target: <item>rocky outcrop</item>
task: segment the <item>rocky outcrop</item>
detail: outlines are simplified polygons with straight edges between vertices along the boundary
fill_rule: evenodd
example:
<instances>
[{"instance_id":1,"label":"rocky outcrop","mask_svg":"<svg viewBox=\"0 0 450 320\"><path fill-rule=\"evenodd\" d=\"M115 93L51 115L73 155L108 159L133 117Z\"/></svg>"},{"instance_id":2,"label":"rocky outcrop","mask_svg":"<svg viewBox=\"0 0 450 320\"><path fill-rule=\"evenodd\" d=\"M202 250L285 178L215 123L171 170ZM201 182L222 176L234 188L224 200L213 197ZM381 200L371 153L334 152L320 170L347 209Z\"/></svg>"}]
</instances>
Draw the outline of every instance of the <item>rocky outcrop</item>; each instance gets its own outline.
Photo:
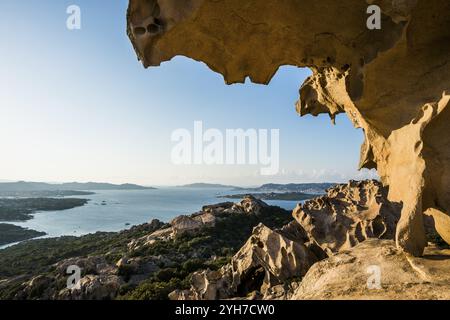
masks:
<instances>
[{"instance_id":1,"label":"rocky outcrop","mask_svg":"<svg viewBox=\"0 0 450 320\"><path fill-rule=\"evenodd\" d=\"M116 234L100 234L73 239L59 262L39 266L39 272L13 273L0 279L0 293L9 299L65 299L78 300L91 299L100 300L120 298L135 299L165 299L171 290L170 298L183 300L228 299L365 299L380 298L399 299L412 298L439 299L448 298L450 262L450 252L431 245L427 247L423 258L414 258L396 247L394 241L395 222L402 207L386 199L387 190L374 180L339 185L329 189L327 195L305 203L293 212L298 221L289 216L288 212L277 207L271 207L248 197L238 204L226 203L203 207L201 211L185 217L202 224L206 228L192 229L181 235L175 235L173 225L154 220L150 223L134 227ZM82 272L79 287L67 289L68 266L78 266ZM80 242L90 248L83 256L66 258L74 253L79 254L81 249L73 245ZM44 252L34 251L34 262L46 258L49 241L45 243ZM367 287L368 280L373 281L373 274L380 277L378 290ZM190 278L192 284L190 290L180 290ZM245 211L247 202L254 211ZM428 231L435 232L432 224L428 224Z\"/></svg>"},{"instance_id":2,"label":"rocky outcrop","mask_svg":"<svg viewBox=\"0 0 450 320\"><path fill-rule=\"evenodd\" d=\"M231 263L218 271L207 271L198 272L193 276L191 290L176 291L171 294L171 299L221 299L238 297L245 298L249 295L254 298L263 299L289 299L293 293L293 288L315 263L333 256L342 251L348 250L369 239L385 239L394 240L396 227L402 207L399 203L390 202L387 198L388 190L380 182L373 180L352 181L347 184L337 185L327 190L327 194L298 205L292 214L296 220L277 230L272 230L263 225L257 226L246 243L232 259Z\"/></svg>"},{"instance_id":3,"label":"rocky outcrop","mask_svg":"<svg viewBox=\"0 0 450 320\"><path fill-rule=\"evenodd\" d=\"M308 246L294 241L298 235L295 231L296 224L275 232L258 223L263 222L272 227L278 228L293 220L287 211L277 207L272 207L248 195L238 203L228 202L204 206L201 211L188 215L179 216L167 224L157 220L116 233L100 233L79 238L65 239L68 243L63 249L56 245L60 238L47 240L58 249L49 255L45 246L40 252L37 261L46 260L48 264L38 263L40 271L29 270L28 274L19 274L9 271L13 275L0 279L0 294L8 299L79 300L106 300L118 298L163 299L191 275L197 291L185 293L185 298L193 298L194 293L197 299L212 297L231 297L237 292L248 291L247 287L265 283L268 288L287 278L303 275L317 259L309 251ZM196 272L206 266L218 269L224 265L229 257L243 245L255 226L257 227L252 239L240 252L240 256L234 260L236 266L216 273L212 271ZM80 271L80 278L73 288L67 286L68 272L72 267ZM269 244L267 248L259 247L262 242ZM265 251L269 252L270 256L266 258ZM289 268L283 267L284 262L288 264ZM252 280L257 274L257 279ZM184 293L180 292L180 298Z\"/></svg>"},{"instance_id":4,"label":"rocky outcrop","mask_svg":"<svg viewBox=\"0 0 450 320\"><path fill-rule=\"evenodd\" d=\"M250 195L246 195L243 200L233 205L232 210L233 210L247 214L253 214L258 215L260 214L262 209L269 207L266 203L259 199L256 199L254 196Z\"/></svg>"},{"instance_id":5,"label":"rocky outcrop","mask_svg":"<svg viewBox=\"0 0 450 320\"><path fill-rule=\"evenodd\" d=\"M421 255L426 244L422 213L432 208L436 214L436 227L444 238L448 239L448 218L450 210L450 139L449 131L450 73L450 20L449 16L450 2L446 0L398 0L386 1L378 0L356 1L315 0L263 1L252 0L244 2L229 0L219 1L197 0L130 0L128 12L128 34L139 58L145 67L156 66L178 55L183 55L205 63L213 70L222 74L227 84L243 82L248 76L253 82L267 84L281 65L291 65L310 68L313 74L302 86L296 107L300 115L327 113L333 120L337 114L345 112L357 128L363 128L366 139L361 149L360 168L377 168L384 185L389 185L389 200L403 203L401 218L396 231L397 244L409 253ZM368 5L378 5L381 9L381 30L367 28Z\"/></svg>"},{"instance_id":6,"label":"rocky outcrop","mask_svg":"<svg viewBox=\"0 0 450 320\"><path fill-rule=\"evenodd\" d=\"M319 258L311 251L307 247L299 238L294 239L290 239L287 234L277 230L272 230L261 224L254 229L253 233L247 242L233 258L231 263L233 272L233 285L236 289L236 293L240 296L244 296L256 290L264 293L270 287L283 283L287 280L296 277L301 278Z\"/></svg>"},{"instance_id":7,"label":"rocky outcrop","mask_svg":"<svg viewBox=\"0 0 450 320\"><path fill-rule=\"evenodd\" d=\"M171 221L170 225L171 224L173 232L173 236L178 236L182 234L189 233L193 233L197 231L204 225L202 221L202 220L197 219L186 216L179 216Z\"/></svg>"},{"instance_id":8,"label":"rocky outcrop","mask_svg":"<svg viewBox=\"0 0 450 320\"><path fill-rule=\"evenodd\" d=\"M190 290L176 291L169 296L174 300L208 300L225 299L233 297L244 297L256 291L264 295L273 290L273 287L284 284L293 278L300 278L306 274L310 267L321 259L302 240L304 234L300 226L295 222L280 230L272 230L262 224L255 227L251 236L246 243L232 259L231 263L218 271L207 270L195 273L192 278L192 286Z\"/></svg>"},{"instance_id":9,"label":"rocky outcrop","mask_svg":"<svg viewBox=\"0 0 450 320\"><path fill-rule=\"evenodd\" d=\"M182 215L175 218L163 229L164 224L158 220L153 220L150 224L160 228L138 239L134 239L127 245L132 252L152 245L157 241L161 240L166 241L183 235L188 233L195 234L202 230L203 228L214 227L217 220L232 214L239 215L252 215L259 216L263 210L270 207L264 202L249 195L239 202L235 203L231 202L227 202L211 205L203 206L202 210L190 215Z\"/></svg>"},{"instance_id":10,"label":"rocky outcrop","mask_svg":"<svg viewBox=\"0 0 450 320\"><path fill-rule=\"evenodd\" d=\"M450 250L440 250L431 247L427 248L423 258L416 258L404 254L396 248L395 243L391 240L384 240L370 239L350 249L333 256L314 265L305 276L297 289L293 292L292 299L302 300L309 299L374 299L397 300L422 299L450 299Z\"/></svg>"},{"instance_id":11,"label":"rocky outcrop","mask_svg":"<svg viewBox=\"0 0 450 320\"><path fill-rule=\"evenodd\" d=\"M93 256L85 258L72 258L61 261L54 266L56 276L52 277L49 275L39 275L22 284L20 289L14 299L26 300L24 299L33 299L48 300L52 299L63 300L106 300L113 299L117 294L120 287L124 282L117 274L117 269L106 261L104 257ZM78 266L83 272L82 276L79 282L79 286L69 289L65 287L67 279L67 268L74 265ZM61 283L64 289L59 290L58 288Z\"/></svg>"},{"instance_id":12,"label":"rocky outcrop","mask_svg":"<svg viewBox=\"0 0 450 320\"><path fill-rule=\"evenodd\" d=\"M329 254L348 249L369 238L394 239L396 227L399 219L402 206L398 203L387 201L388 190L375 180L366 180L364 181L351 181L347 184L341 184L327 190L326 195L307 201L303 204L299 204L293 212L294 217L307 233L309 238L314 240L318 244Z\"/></svg>"},{"instance_id":13,"label":"rocky outcrop","mask_svg":"<svg viewBox=\"0 0 450 320\"><path fill-rule=\"evenodd\" d=\"M139 238L131 240L128 244L128 248L130 251L134 251L138 250L143 247L149 246L153 244L158 240L165 240L171 237L173 231L171 227L166 225L162 222L154 218L149 224L150 228L148 230L148 234Z\"/></svg>"},{"instance_id":14,"label":"rocky outcrop","mask_svg":"<svg viewBox=\"0 0 450 320\"><path fill-rule=\"evenodd\" d=\"M80 280L79 284L80 288L70 289L64 289L61 291L54 297L51 299L66 300L109 300L114 299L117 295L121 286L125 283L118 275L112 275L102 274L100 275L87 275Z\"/></svg>"}]
</instances>

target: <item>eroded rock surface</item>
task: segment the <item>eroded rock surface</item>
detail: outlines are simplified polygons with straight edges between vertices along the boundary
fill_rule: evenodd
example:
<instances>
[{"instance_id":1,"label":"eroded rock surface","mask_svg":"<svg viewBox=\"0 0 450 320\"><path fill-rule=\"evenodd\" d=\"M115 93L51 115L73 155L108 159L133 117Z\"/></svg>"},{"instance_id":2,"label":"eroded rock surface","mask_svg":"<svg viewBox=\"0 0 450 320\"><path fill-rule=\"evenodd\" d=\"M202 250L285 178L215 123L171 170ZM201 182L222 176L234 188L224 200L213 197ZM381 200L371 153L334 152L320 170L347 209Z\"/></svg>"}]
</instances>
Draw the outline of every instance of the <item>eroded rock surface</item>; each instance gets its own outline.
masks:
<instances>
[{"instance_id":1,"label":"eroded rock surface","mask_svg":"<svg viewBox=\"0 0 450 320\"><path fill-rule=\"evenodd\" d=\"M205 270L194 274L190 290L177 290L171 294L171 299L205 300L234 298L273 299L290 299L295 291L295 287L313 266L319 261L332 257L342 251L348 250L369 239L389 239L393 243L396 227L402 207L399 203L390 202L387 198L388 189L379 182L372 179L363 181L352 181L347 184L340 184L327 190L327 194L298 205L292 214L296 220L277 230L272 230L263 225L257 226L246 243L232 259L231 263L216 271Z\"/></svg>"},{"instance_id":2,"label":"eroded rock surface","mask_svg":"<svg viewBox=\"0 0 450 320\"><path fill-rule=\"evenodd\" d=\"M333 256L314 265L305 276L291 298L300 300L311 299L377 299L398 300L421 299L450 299L450 251L433 248L427 248L423 258L416 258L407 255L396 248L394 241L390 240L384 240L370 239L350 249Z\"/></svg>"},{"instance_id":3,"label":"eroded rock surface","mask_svg":"<svg viewBox=\"0 0 450 320\"><path fill-rule=\"evenodd\" d=\"M204 206L201 210L193 214L180 216L167 223L157 220L116 233L102 233L64 240L59 238L39 241L48 241L52 249L45 248L41 251L35 249L34 243L29 243L33 249L24 250L27 257L31 251L37 255L27 273L15 272L11 268L0 265L0 295L9 299L103 300L116 299L167 299L170 292L178 288L185 288L189 277L192 276L196 288L207 287L204 292L199 288L198 298L219 297L228 297L234 295L236 291L248 291L247 286L255 282L261 284L266 281L267 286L272 286L277 278L282 279L305 274L311 264L318 260L310 256L308 247L292 240L299 238L293 226L289 225L282 229L287 235L283 235L259 224L264 223L273 228L281 227L291 221L298 225L285 209L271 206L248 195L238 203L227 202ZM213 271L195 272L208 267L217 270L227 264L228 260L246 241L255 226L260 230L244 248L236 262L235 271L229 269L230 280L223 277L223 287L215 277ZM69 289L67 285L69 267L79 267L81 273L78 286ZM252 281L253 271L267 266L271 268L270 273L256 273L262 277ZM58 245L58 241L68 241L69 245L62 248ZM263 242L270 246L265 249L258 246ZM272 248L267 258L263 252ZM215 290L214 282L222 289ZM227 292L225 282L231 284ZM265 259L264 263L260 264L258 259ZM234 276L242 274L241 278Z\"/></svg>"},{"instance_id":4,"label":"eroded rock surface","mask_svg":"<svg viewBox=\"0 0 450 320\"><path fill-rule=\"evenodd\" d=\"M156 241L161 240L166 241L187 233L195 234L204 228L210 227L214 227L217 219L232 214L253 215L257 216L261 214L262 210L270 207L264 202L249 195L237 203L229 202L225 202L212 205L203 206L202 210L190 215L182 215L175 218L165 227L163 223L157 220L152 220L151 225L155 226L156 231L137 239L133 239L128 245L129 250L135 251L147 246L153 245Z\"/></svg>"},{"instance_id":5,"label":"eroded rock surface","mask_svg":"<svg viewBox=\"0 0 450 320\"><path fill-rule=\"evenodd\" d=\"M310 238L317 242L325 251L331 254L350 248L369 238L394 239L396 227L399 219L402 206L398 203L387 201L388 190L375 180L366 180L364 181L351 181L347 184L341 184L327 190L326 195L307 201L303 204L299 204L293 212L294 217L308 234Z\"/></svg>"},{"instance_id":6,"label":"eroded rock surface","mask_svg":"<svg viewBox=\"0 0 450 320\"><path fill-rule=\"evenodd\" d=\"M264 295L273 291L273 287L284 284L290 279L303 277L311 266L318 261L323 254L316 255L314 250L310 250L309 246L303 242L305 233L298 224L294 222L280 230L272 230L262 224L254 228L253 233L246 243L232 259L230 264L217 271L205 270L194 274L192 278L192 286L190 290L176 291L170 295L171 299L178 300L208 300L225 299L235 297L245 297L255 291Z\"/></svg>"},{"instance_id":7,"label":"eroded rock surface","mask_svg":"<svg viewBox=\"0 0 450 320\"><path fill-rule=\"evenodd\" d=\"M450 70L450 2L446 0L369 0L365 1L343 0L238 1L186 0L181 3L177 0L130 0L128 15L128 34L139 58L145 66L156 66L180 54L205 63L213 70L222 74L227 83L243 82L248 77L255 83L268 83L280 66L287 65L310 68L314 74L301 86L297 109L300 115L328 113L333 120L336 114L345 112L357 127L364 129L365 141L361 149L360 167L365 168L376 168L384 184L389 186L389 199L403 204L402 215L397 228L397 244L406 251L418 255L422 254L426 243L422 213L430 208L439 212L436 227L444 238L448 240L449 228L448 220L450 203L450 136L449 132ZM369 30L366 26L368 4L380 5L382 12L381 30Z\"/></svg>"},{"instance_id":8,"label":"eroded rock surface","mask_svg":"<svg viewBox=\"0 0 450 320\"><path fill-rule=\"evenodd\" d=\"M20 289L14 299L28 300L32 299L47 300L53 299L64 300L102 300L113 299L117 294L120 287L124 282L117 274L117 269L106 261L104 257L96 256L82 258L72 258L61 261L54 266L57 276L53 277L49 275L39 275L22 284ZM65 288L59 291L57 289L59 284L66 284L67 278L67 268L72 265L76 265L83 271L83 275L79 282L79 286L72 289Z\"/></svg>"}]
</instances>

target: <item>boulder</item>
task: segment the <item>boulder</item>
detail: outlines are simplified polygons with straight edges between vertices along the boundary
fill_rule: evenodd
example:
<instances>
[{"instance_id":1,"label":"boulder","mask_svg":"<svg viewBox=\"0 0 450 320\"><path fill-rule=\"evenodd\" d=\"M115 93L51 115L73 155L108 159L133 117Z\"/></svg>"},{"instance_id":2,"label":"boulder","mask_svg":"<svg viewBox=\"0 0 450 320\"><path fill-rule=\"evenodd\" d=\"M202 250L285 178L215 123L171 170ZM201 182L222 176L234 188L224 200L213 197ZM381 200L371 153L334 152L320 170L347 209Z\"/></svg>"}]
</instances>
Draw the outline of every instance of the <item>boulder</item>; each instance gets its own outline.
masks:
<instances>
[{"instance_id":1,"label":"boulder","mask_svg":"<svg viewBox=\"0 0 450 320\"><path fill-rule=\"evenodd\" d=\"M205 270L192 274L191 290L178 290L171 293L170 298L176 300L205 300L226 299L234 297L245 297L253 292L257 292L273 294L272 287L289 282L291 278L301 278L315 262L319 261L319 257L303 243L299 237L293 238L295 225L289 225L288 230L272 230L260 223L253 231L252 235L246 243L232 259L231 263L223 267L218 271Z\"/></svg>"},{"instance_id":2,"label":"boulder","mask_svg":"<svg viewBox=\"0 0 450 320\"><path fill-rule=\"evenodd\" d=\"M82 270L83 274L112 274L116 273L116 268L112 265L107 262L104 256L91 256L87 257L78 257L66 259L59 262L55 265L55 267L59 276L63 277L67 276L68 267L73 265L77 266Z\"/></svg>"},{"instance_id":3,"label":"boulder","mask_svg":"<svg viewBox=\"0 0 450 320\"><path fill-rule=\"evenodd\" d=\"M111 275L103 274L101 275L87 275L80 279L80 288L69 289L65 288L66 289L61 290L55 298L59 300L109 300L114 299L117 295L120 288L125 282L117 275Z\"/></svg>"},{"instance_id":4,"label":"boulder","mask_svg":"<svg viewBox=\"0 0 450 320\"><path fill-rule=\"evenodd\" d=\"M150 234L144 236L130 241L127 246L130 251L136 251L141 249L152 245L157 241L166 241L172 238L173 236L173 231L172 227L168 227L168 228L161 229L150 233Z\"/></svg>"},{"instance_id":5,"label":"boulder","mask_svg":"<svg viewBox=\"0 0 450 320\"><path fill-rule=\"evenodd\" d=\"M230 209L233 207L234 203L232 202L224 202L222 203L215 204L213 205L208 205L204 206L203 205L202 212L215 214L219 214L223 212L228 209Z\"/></svg>"},{"instance_id":6,"label":"boulder","mask_svg":"<svg viewBox=\"0 0 450 320\"><path fill-rule=\"evenodd\" d=\"M388 239L395 239L396 226L400 217L402 205L387 199L388 189L379 182L374 180L367 180L363 181L351 181L347 184L340 184L327 190L326 195L307 201L303 204L299 204L293 212L294 217L307 233L308 237L319 245L329 254L348 249L369 238Z\"/></svg>"},{"instance_id":7,"label":"boulder","mask_svg":"<svg viewBox=\"0 0 450 320\"><path fill-rule=\"evenodd\" d=\"M366 299L408 300L413 299L450 299L450 250L441 250L434 247L427 247L423 258L416 258L405 253L398 249L393 240L369 239L348 250L343 251L313 265L300 283L298 288L293 292L292 299L300 300L313 299L346 299L351 300Z\"/></svg>"},{"instance_id":8,"label":"boulder","mask_svg":"<svg viewBox=\"0 0 450 320\"><path fill-rule=\"evenodd\" d=\"M14 299L21 300L37 299L42 300L48 300L52 298L54 294L53 288L56 282L54 278L44 275L39 275L34 277L30 280L26 282L22 283L20 290L15 294Z\"/></svg>"},{"instance_id":9,"label":"boulder","mask_svg":"<svg viewBox=\"0 0 450 320\"><path fill-rule=\"evenodd\" d=\"M214 227L216 222L216 214L218 213L210 212L201 212L201 213L193 217L193 219L201 223L203 227Z\"/></svg>"},{"instance_id":10,"label":"boulder","mask_svg":"<svg viewBox=\"0 0 450 320\"><path fill-rule=\"evenodd\" d=\"M188 216L179 216L171 221L170 223L172 227L174 237L175 236L179 236L183 234L189 233L193 233L197 231L202 227L203 227L203 223L200 219L200 221Z\"/></svg>"},{"instance_id":11,"label":"boulder","mask_svg":"<svg viewBox=\"0 0 450 320\"><path fill-rule=\"evenodd\" d=\"M253 196L251 195L247 195L240 202L233 205L232 210L236 212L242 213L249 214L259 215L263 209L269 207L266 203L259 199L257 199Z\"/></svg>"}]
</instances>

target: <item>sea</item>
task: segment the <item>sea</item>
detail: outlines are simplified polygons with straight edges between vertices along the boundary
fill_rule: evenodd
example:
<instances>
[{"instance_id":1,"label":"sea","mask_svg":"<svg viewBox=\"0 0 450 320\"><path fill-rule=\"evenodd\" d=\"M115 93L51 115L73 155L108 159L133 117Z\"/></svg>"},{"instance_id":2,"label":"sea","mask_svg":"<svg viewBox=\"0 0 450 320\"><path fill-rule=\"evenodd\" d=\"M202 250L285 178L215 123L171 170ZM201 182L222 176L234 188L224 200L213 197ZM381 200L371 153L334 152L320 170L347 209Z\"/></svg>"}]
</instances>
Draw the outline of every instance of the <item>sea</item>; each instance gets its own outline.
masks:
<instances>
[{"instance_id":1,"label":"sea","mask_svg":"<svg viewBox=\"0 0 450 320\"><path fill-rule=\"evenodd\" d=\"M68 210L36 212L31 220L19 222L3 222L47 233L44 238L66 236L80 236L100 231L107 232L115 232L131 228L132 226L149 222L153 219L158 219L164 222L168 222L179 215L188 215L199 211L205 205L229 201L238 202L238 199L224 199L219 196L236 193L243 194L246 190L233 191L232 189L216 188L161 187L157 189L93 191L94 195L75 196L71 198L90 199L86 205ZM290 211L295 208L299 201L285 201L271 200L265 202L271 205L278 206ZM9 244L0 248L2 249L15 244Z\"/></svg>"}]
</instances>

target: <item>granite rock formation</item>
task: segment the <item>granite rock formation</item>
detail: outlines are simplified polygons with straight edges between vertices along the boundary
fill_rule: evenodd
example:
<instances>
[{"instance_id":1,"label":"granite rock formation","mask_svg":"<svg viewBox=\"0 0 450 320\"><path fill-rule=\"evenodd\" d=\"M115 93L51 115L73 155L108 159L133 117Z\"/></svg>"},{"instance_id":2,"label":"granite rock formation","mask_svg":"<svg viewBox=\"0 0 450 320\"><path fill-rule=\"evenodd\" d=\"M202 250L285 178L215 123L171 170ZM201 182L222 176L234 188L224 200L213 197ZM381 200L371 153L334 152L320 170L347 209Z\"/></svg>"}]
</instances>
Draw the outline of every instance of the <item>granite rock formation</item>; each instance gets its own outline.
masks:
<instances>
[{"instance_id":1,"label":"granite rock formation","mask_svg":"<svg viewBox=\"0 0 450 320\"><path fill-rule=\"evenodd\" d=\"M443 238L449 241L450 175L449 120L450 58L450 2L446 0L368 0L364 1L344 0L290 0L286 1L190 0L130 0L128 12L128 34L139 58L145 67L156 66L180 54L205 63L214 71L222 74L227 84L244 82L247 77L255 83L267 84L281 65L289 65L311 68L312 74L301 87L296 109L300 115L327 113L333 120L337 114L345 112L357 128L364 129L365 140L361 148L360 168L377 168L384 185L389 186L389 200L402 203L402 214L396 230L397 245L407 252L420 256L426 245L423 212L433 213L437 229ZM367 27L369 4L381 7L381 30Z\"/></svg>"},{"instance_id":2,"label":"granite rock formation","mask_svg":"<svg viewBox=\"0 0 450 320\"><path fill-rule=\"evenodd\" d=\"M206 270L194 273L190 290L177 290L170 295L173 300L207 300L236 298L255 299L297 299L320 298L320 299L344 297L346 290L357 284L357 288L365 290L367 275L360 270L363 266L375 264L388 273L392 286L384 286L385 291L377 297L395 295L395 288L405 288L411 285L417 285L416 298L422 297L433 298L432 283L423 284L427 276L418 282L410 282L417 276L417 272L431 274L440 267L444 273L450 265L450 257L440 264L424 259L414 263L412 259L394 246L396 226L399 220L402 208L401 204L387 200L388 189L376 180L366 180L337 185L327 190L327 194L298 205L293 212L294 221L277 230L272 230L261 224L254 228L253 233L245 244L234 256L229 264L216 271ZM432 278L438 287L450 284L446 276ZM349 272L340 277L338 272L333 273L333 267L345 265L338 271ZM339 288L335 297L327 292L333 289L328 286L334 285ZM394 273L400 270L406 270L407 275L396 278ZM417 271L417 265L429 265L426 271ZM351 278L357 270L360 274L351 282L343 278L347 277ZM449 292L444 291L438 298L444 298ZM429 288L418 296L420 288ZM358 291L362 299L370 297ZM357 298L357 291L348 298ZM428 226L429 232L434 231L433 226Z\"/></svg>"},{"instance_id":3,"label":"granite rock formation","mask_svg":"<svg viewBox=\"0 0 450 320\"><path fill-rule=\"evenodd\" d=\"M255 227L251 236L246 243L236 254L232 259L231 263L225 266L221 270L215 271L206 270L195 273L192 278L192 285L190 290L177 290L169 295L172 300L209 300L226 299L234 297L245 297L249 294L257 292L263 296L271 292L272 288L282 284L290 279L303 277L313 264L326 255L319 249L311 250L309 244L303 243L307 238L305 233L297 223L293 222L279 230L272 230L262 224Z\"/></svg>"},{"instance_id":4,"label":"granite rock formation","mask_svg":"<svg viewBox=\"0 0 450 320\"><path fill-rule=\"evenodd\" d=\"M450 299L450 250L438 250L432 247L427 247L423 258L417 258L403 254L395 245L394 241L388 240L369 239L351 249L342 252L316 264L311 268L297 288L292 292L291 299L301 300L314 299L345 299L349 300L358 299L408 300L427 299L434 299L446 300Z\"/></svg>"},{"instance_id":5,"label":"granite rock formation","mask_svg":"<svg viewBox=\"0 0 450 320\"><path fill-rule=\"evenodd\" d=\"M318 243L327 253L332 254L352 247L368 238L389 239L394 239L396 227L400 217L401 204L388 201L387 196L388 190L375 180L366 180L364 181L351 181L347 184L336 185L328 190L326 195L307 201L303 204L299 204L293 212L294 217L307 233L309 237Z\"/></svg>"},{"instance_id":6,"label":"granite rock formation","mask_svg":"<svg viewBox=\"0 0 450 320\"><path fill-rule=\"evenodd\" d=\"M94 256L85 258L73 258L61 261L54 266L57 276L53 277L49 275L39 275L22 284L20 289L14 299L26 300L33 299L48 300L52 299L65 300L104 300L114 298L117 294L120 287L124 282L117 274L117 270L106 261L104 257ZM79 286L72 289L65 288L59 291L55 289L58 283L65 283L67 279L67 275L66 270L69 265L75 265L81 268L84 272L84 276L80 279Z\"/></svg>"},{"instance_id":7,"label":"granite rock formation","mask_svg":"<svg viewBox=\"0 0 450 320\"><path fill-rule=\"evenodd\" d=\"M442 241L433 235L423 257L415 258L395 246L395 225L403 206L386 199L388 189L375 181L353 181L329 189L327 195L308 201L293 211L294 218L281 208L269 206L249 196L239 203L227 202L203 207L201 211L177 218L166 224L156 220L118 233L90 235L72 239L36 240L22 246L34 248L30 269L5 254L1 255L13 268L0 265L0 295L12 299L166 299L268 299L448 299L450 295L450 251L441 247ZM80 287L70 289L66 287L68 266L75 266L81 268ZM378 271L380 278L377 288L367 286L371 273ZM16 253L13 247L8 250L10 254L29 255L30 250L20 250ZM435 233L433 224L427 223L427 231ZM65 248L61 246L61 241L69 241ZM42 252L36 249L42 241Z\"/></svg>"}]
</instances>

